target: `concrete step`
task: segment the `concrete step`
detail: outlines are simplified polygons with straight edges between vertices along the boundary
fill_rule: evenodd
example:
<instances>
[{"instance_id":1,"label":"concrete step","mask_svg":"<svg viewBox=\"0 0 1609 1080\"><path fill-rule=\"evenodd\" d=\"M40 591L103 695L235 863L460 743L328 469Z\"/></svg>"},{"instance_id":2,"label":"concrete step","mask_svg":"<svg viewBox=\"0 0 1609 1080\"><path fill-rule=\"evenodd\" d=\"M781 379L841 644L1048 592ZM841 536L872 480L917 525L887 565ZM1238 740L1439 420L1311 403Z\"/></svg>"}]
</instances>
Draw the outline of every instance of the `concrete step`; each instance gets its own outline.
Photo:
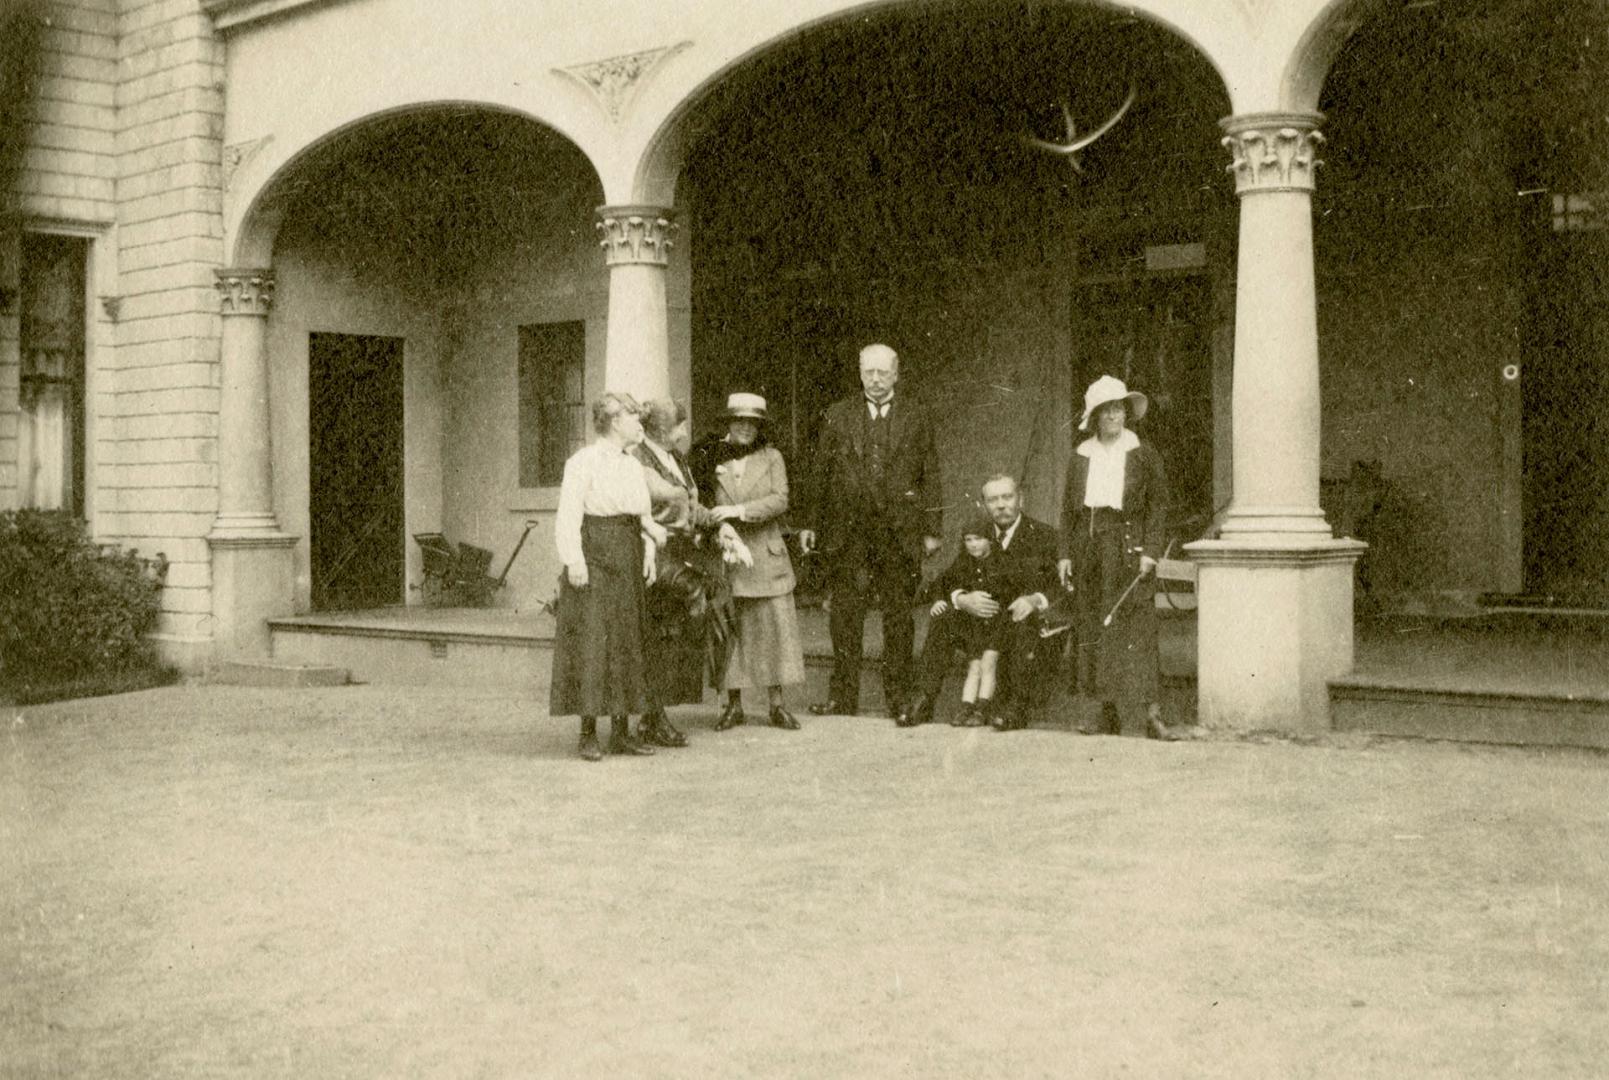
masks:
<instances>
[{"instance_id":1,"label":"concrete step","mask_svg":"<svg viewBox=\"0 0 1609 1080\"><path fill-rule=\"evenodd\" d=\"M500 633L472 633L424 628L402 631L387 627L323 625L310 625L292 620L270 622L272 655L275 663L334 666L349 671L353 682L405 686L476 686L499 687L533 694L547 685L550 642L534 635Z\"/></svg>"},{"instance_id":2,"label":"concrete step","mask_svg":"<svg viewBox=\"0 0 1609 1080\"><path fill-rule=\"evenodd\" d=\"M403 630L388 626L350 625L304 618L271 622L272 654L276 665L336 665L350 672L352 682L386 685L493 687L545 698L550 675L552 638L543 633L511 633L505 628L483 633L418 626ZM798 696L801 701L824 697L832 657L824 650L806 649L807 687ZM862 702L869 708L882 708L873 659L866 660L867 686Z\"/></svg>"},{"instance_id":3,"label":"concrete step","mask_svg":"<svg viewBox=\"0 0 1609 1080\"><path fill-rule=\"evenodd\" d=\"M230 661L222 664L212 673L211 681L225 685L282 688L325 687L347 685L351 679L346 668L324 664L271 661Z\"/></svg>"},{"instance_id":4,"label":"concrete step","mask_svg":"<svg viewBox=\"0 0 1609 1080\"><path fill-rule=\"evenodd\" d=\"M467 623L417 624L403 628L393 623L302 617L271 622L275 663L337 665L350 671L353 682L389 685L494 687L545 702L549 686L552 640L541 628L467 630ZM824 633L806 635L806 684L788 690L789 705L802 714L807 703L826 699L832 660ZM1055 728L1093 723L1099 704L1069 695L1064 689L1046 689L1038 723ZM1188 677L1164 676L1162 704L1171 724L1194 723L1194 680ZM887 715L876 659L869 654L863 662L860 707L865 716ZM950 678L935 712L942 723L959 710L959 678ZM712 713L720 704L720 695L707 690L704 708ZM751 708L759 697L749 694Z\"/></svg>"},{"instance_id":5,"label":"concrete step","mask_svg":"<svg viewBox=\"0 0 1609 1080\"><path fill-rule=\"evenodd\" d=\"M1533 689L1525 691L1459 688L1408 679L1355 674L1330 681L1332 727L1336 729L1395 736L1502 744L1609 749L1609 693Z\"/></svg>"}]
</instances>

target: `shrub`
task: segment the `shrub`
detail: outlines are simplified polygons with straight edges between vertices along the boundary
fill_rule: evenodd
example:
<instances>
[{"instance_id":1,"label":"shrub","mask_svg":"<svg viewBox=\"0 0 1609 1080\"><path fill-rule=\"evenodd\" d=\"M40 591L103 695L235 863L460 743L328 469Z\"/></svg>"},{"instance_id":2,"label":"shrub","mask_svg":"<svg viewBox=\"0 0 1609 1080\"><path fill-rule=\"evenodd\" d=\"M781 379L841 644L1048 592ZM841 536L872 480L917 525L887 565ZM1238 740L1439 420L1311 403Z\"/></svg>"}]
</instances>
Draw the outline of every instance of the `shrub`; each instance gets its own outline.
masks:
<instances>
[{"instance_id":1,"label":"shrub","mask_svg":"<svg viewBox=\"0 0 1609 1080\"><path fill-rule=\"evenodd\" d=\"M0 676L8 685L19 687L80 679L94 674L154 668L154 650L144 636L156 628L165 560L146 561L134 553L105 549L88 539L83 524L67 513L23 510L0 514Z\"/></svg>"}]
</instances>

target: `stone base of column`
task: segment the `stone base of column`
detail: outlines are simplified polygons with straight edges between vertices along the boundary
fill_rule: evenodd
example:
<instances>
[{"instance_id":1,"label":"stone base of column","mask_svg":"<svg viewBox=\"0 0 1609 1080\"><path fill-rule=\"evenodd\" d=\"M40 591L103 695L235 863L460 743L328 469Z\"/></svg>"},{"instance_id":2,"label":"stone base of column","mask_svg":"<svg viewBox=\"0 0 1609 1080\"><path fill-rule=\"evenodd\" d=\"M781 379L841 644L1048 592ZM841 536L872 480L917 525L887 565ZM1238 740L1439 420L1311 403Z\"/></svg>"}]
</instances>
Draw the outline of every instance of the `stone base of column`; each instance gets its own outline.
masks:
<instances>
[{"instance_id":1,"label":"stone base of column","mask_svg":"<svg viewBox=\"0 0 1609 1080\"><path fill-rule=\"evenodd\" d=\"M1257 542L1253 538L1266 538L1278 543L1299 538L1302 543L1309 544L1316 538L1330 538L1332 532L1321 508L1317 506L1237 506L1231 507L1225 515L1220 530L1220 535L1236 540Z\"/></svg>"},{"instance_id":2,"label":"stone base of column","mask_svg":"<svg viewBox=\"0 0 1609 1080\"><path fill-rule=\"evenodd\" d=\"M202 675L207 672L212 662L214 642L211 636L198 634L174 634L157 632L146 636L155 647L160 660L187 675Z\"/></svg>"},{"instance_id":3,"label":"stone base of column","mask_svg":"<svg viewBox=\"0 0 1609 1080\"><path fill-rule=\"evenodd\" d=\"M1197 649L1198 717L1204 726L1239 730L1320 731L1329 729L1328 681L1353 669L1353 587L1356 561L1368 546L1356 540L1293 538L1280 540L1235 538L1197 541L1184 548L1198 566L1198 640Z\"/></svg>"},{"instance_id":4,"label":"stone base of column","mask_svg":"<svg viewBox=\"0 0 1609 1080\"><path fill-rule=\"evenodd\" d=\"M212 555L212 575L214 647L214 660L265 659L270 655L270 635L265 621L294 614L293 571L293 548L296 537L276 532L243 533L216 531L208 537Z\"/></svg>"}]
</instances>

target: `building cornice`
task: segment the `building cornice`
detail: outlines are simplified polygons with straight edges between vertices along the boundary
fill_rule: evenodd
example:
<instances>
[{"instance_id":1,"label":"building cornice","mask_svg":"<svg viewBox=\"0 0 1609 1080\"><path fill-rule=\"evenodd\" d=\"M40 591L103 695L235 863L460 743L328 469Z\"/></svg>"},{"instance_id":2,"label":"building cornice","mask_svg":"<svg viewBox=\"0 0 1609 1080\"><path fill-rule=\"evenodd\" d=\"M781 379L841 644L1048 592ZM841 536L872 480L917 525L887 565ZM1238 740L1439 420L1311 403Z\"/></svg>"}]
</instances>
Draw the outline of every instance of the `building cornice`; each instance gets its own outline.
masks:
<instances>
[{"instance_id":1,"label":"building cornice","mask_svg":"<svg viewBox=\"0 0 1609 1080\"><path fill-rule=\"evenodd\" d=\"M324 6L332 6L345 0L202 0L202 7L213 19L218 30L226 30L286 14L297 9Z\"/></svg>"}]
</instances>

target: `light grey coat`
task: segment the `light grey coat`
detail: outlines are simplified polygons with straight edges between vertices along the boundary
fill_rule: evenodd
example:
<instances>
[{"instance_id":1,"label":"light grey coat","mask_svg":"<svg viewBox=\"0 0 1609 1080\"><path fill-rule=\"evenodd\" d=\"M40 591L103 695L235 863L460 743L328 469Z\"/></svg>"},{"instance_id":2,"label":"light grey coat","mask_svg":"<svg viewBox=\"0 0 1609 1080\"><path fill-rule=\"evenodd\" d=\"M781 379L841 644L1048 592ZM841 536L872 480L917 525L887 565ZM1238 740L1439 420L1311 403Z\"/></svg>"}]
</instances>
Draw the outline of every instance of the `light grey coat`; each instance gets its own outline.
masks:
<instances>
[{"instance_id":1,"label":"light grey coat","mask_svg":"<svg viewBox=\"0 0 1609 1080\"><path fill-rule=\"evenodd\" d=\"M753 555L753 567L729 564L727 572L734 597L758 598L788 595L795 589L795 577L782 525L789 503L789 488L785 463L781 453L775 447L765 447L744 458L718 466L716 472L716 500L718 505L741 506L744 518L731 522ZM741 465L742 475L737 477L733 465Z\"/></svg>"}]
</instances>

